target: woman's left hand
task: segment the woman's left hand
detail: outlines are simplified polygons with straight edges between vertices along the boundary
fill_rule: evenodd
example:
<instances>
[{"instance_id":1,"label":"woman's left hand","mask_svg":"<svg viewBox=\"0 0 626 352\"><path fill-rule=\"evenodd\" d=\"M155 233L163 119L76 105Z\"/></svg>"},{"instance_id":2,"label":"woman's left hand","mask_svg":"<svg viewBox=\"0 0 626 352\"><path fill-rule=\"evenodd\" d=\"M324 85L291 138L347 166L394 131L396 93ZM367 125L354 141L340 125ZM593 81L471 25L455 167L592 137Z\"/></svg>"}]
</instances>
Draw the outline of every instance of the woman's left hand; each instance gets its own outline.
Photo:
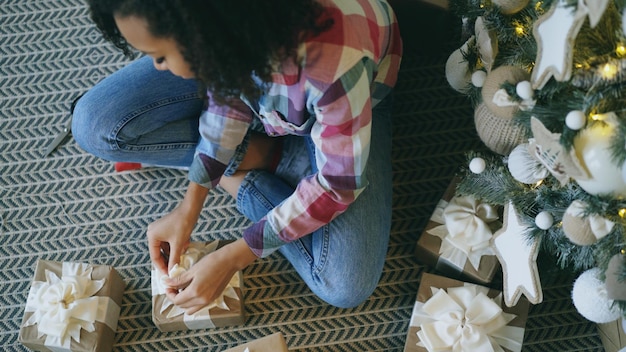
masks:
<instances>
[{"instance_id":1,"label":"woman's left hand","mask_svg":"<svg viewBox=\"0 0 626 352\"><path fill-rule=\"evenodd\" d=\"M251 251L243 239L239 239L205 256L188 270L175 278L167 279L165 283L170 287L165 294L178 307L185 309L186 314L192 315L218 298L237 271L242 270L257 259L256 255Z\"/></svg>"}]
</instances>

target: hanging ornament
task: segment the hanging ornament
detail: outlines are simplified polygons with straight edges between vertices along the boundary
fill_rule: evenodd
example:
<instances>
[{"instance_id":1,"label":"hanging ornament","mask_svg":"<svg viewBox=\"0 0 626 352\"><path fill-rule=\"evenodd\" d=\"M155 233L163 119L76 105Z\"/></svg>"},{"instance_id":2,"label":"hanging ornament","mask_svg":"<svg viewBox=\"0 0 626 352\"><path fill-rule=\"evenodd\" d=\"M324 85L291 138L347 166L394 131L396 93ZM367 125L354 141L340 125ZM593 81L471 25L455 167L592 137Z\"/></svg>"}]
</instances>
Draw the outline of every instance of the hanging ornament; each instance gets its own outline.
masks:
<instances>
[{"instance_id":1,"label":"hanging ornament","mask_svg":"<svg viewBox=\"0 0 626 352\"><path fill-rule=\"evenodd\" d=\"M490 31L485 24L483 17L480 16L475 19L475 32L476 43L481 61L487 72L491 71L493 63L498 51L497 38L495 31Z\"/></svg>"},{"instance_id":2,"label":"hanging ornament","mask_svg":"<svg viewBox=\"0 0 626 352\"><path fill-rule=\"evenodd\" d=\"M574 110L569 112L566 116L566 126L571 129L574 130L579 130L585 126L586 124L586 116L584 112L579 110Z\"/></svg>"},{"instance_id":3,"label":"hanging ornament","mask_svg":"<svg viewBox=\"0 0 626 352\"><path fill-rule=\"evenodd\" d=\"M529 151L529 144L527 143L516 146L510 154L508 160L508 168L513 178L518 181L525 184L535 184L548 176L549 172L537 159L533 158Z\"/></svg>"},{"instance_id":4,"label":"hanging ornament","mask_svg":"<svg viewBox=\"0 0 626 352\"><path fill-rule=\"evenodd\" d=\"M601 270L598 268L592 268L582 273L576 280L573 287L572 298L574 304L580 314L587 319L598 324L611 322L621 317L621 312L618 306L613 304L615 302L608 298L604 282L600 280Z\"/></svg>"},{"instance_id":5,"label":"hanging ornament","mask_svg":"<svg viewBox=\"0 0 626 352\"><path fill-rule=\"evenodd\" d=\"M508 15L514 14L520 11L525 8L528 4L530 0L492 0L493 5L497 5L501 13Z\"/></svg>"},{"instance_id":6,"label":"hanging ornament","mask_svg":"<svg viewBox=\"0 0 626 352\"><path fill-rule=\"evenodd\" d=\"M568 0L558 0L549 11L538 19L534 25L533 32L538 47L535 66L532 73L532 81L534 89L540 89L553 77L558 81L566 81L570 79L572 68L574 43L580 29L584 22L587 12L581 7L576 8L568 5Z\"/></svg>"},{"instance_id":7,"label":"hanging ornament","mask_svg":"<svg viewBox=\"0 0 626 352\"><path fill-rule=\"evenodd\" d=\"M619 253L614 255L609 262L607 270L605 272L605 284L608 298L615 300L626 301L626 282L619 279L621 274L623 274L626 270L626 258L623 253Z\"/></svg>"},{"instance_id":8,"label":"hanging ornament","mask_svg":"<svg viewBox=\"0 0 626 352\"><path fill-rule=\"evenodd\" d=\"M515 124L514 120L497 116L491 112L491 111L484 103L480 103L475 109L474 118L475 125L478 135L485 145L492 151L501 155L508 155L514 147L522 143L526 142L526 131L523 126Z\"/></svg>"},{"instance_id":9,"label":"hanging ornament","mask_svg":"<svg viewBox=\"0 0 626 352\"><path fill-rule=\"evenodd\" d=\"M535 223L537 227L543 230L548 230L553 225L554 221L553 217L551 213L546 211L541 211L535 218Z\"/></svg>"},{"instance_id":10,"label":"hanging ornament","mask_svg":"<svg viewBox=\"0 0 626 352\"><path fill-rule=\"evenodd\" d=\"M586 171L579 163L574 151L568 152L560 143L560 138L561 134L553 133L549 130L535 117L531 117L531 127L533 134L533 138L529 139L529 149L532 156L542 163L553 176L559 180L562 185L568 184L570 177L581 179L587 177Z\"/></svg>"},{"instance_id":11,"label":"hanging ornament","mask_svg":"<svg viewBox=\"0 0 626 352\"><path fill-rule=\"evenodd\" d=\"M467 53L469 51L469 47L475 43L475 37L472 36L458 49L451 53L447 60L445 68L446 79L452 88L461 93L466 93L470 87L471 81L471 71L469 67L469 64L465 58L463 53Z\"/></svg>"},{"instance_id":12,"label":"hanging ornament","mask_svg":"<svg viewBox=\"0 0 626 352\"><path fill-rule=\"evenodd\" d=\"M505 304L510 307L514 306L523 293L530 303L537 304L542 303L543 295L540 282L536 260L539 252L539 239L529 241L525 234L531 229L526 225L521 222L516 209L512 202L505 203L503 227L493 235L492 242L496 255L502 266L503 272L503 292Z\"/></svg>"},{"instance_id":13,"label":"hanging ornament","mask_svg":"<svg viewBox=\"0 0 626 352\"><path fill-rule=\"evenodd\" d=\"M611 139L614 132L613 123L609 122L612 118L608 116L606 122L598 122L588 127L577 135L574 140L574 148L577 157L581 165L588 172L589 178L580 178L574 177L579 185L589 194L598 195L626 196L626 183L623 179L621 165L618 167L612 159L611 144Z\"/></svg>"},{"instance_id":14,"label":"hanging ornament","mask_svg":"<svg viewBox=\"0 0 626 352\"><path fill-rule=\"evenodd\" d=\"M474 173L474 174L478 174L482 173L485 169L486 167L486 163L484 159L478 157L471 159L469 166L470 171Z\"/></svg>"},{"instance_id":15,"label":"hanging ornament","mask_svg":"<svg viewBox=\"0 0 626 352\"><path fill-rule=\"evenodd\" d=\"M501 66L488 73L482 88L481 94L484 104L496 115L503 118L513 118L516 113L520 110L520 103L513 100L501 86L506 83L515 85L520 82L528 80L529 74L519 67L511 66Z\"/></svg>"},{"instance_id":16,"label":"hanging ornament","mask_svg":"<svg viewBox=\"0 0 626 352\"><path fill-rule=\"evenodd\" d=\"M563 232L572 243L583 246L592 245L611 232L615 224L609 220L596 214L585 215L587 204L579 200L575 200L570 205L563 216L562 223Z\"/></svg>"},{"instance_id":17,"label":"hanging ornament","mask_svg":"<svg viewBox=\"0 0 626 352\"><path fill-rule=\"evenodd\" d=\"M586 12L588 16L591 28L594 28L598 24L606 9L610 0L586 0L582 1L578 1L579 12Z\"/></svg>"}]
</instances>

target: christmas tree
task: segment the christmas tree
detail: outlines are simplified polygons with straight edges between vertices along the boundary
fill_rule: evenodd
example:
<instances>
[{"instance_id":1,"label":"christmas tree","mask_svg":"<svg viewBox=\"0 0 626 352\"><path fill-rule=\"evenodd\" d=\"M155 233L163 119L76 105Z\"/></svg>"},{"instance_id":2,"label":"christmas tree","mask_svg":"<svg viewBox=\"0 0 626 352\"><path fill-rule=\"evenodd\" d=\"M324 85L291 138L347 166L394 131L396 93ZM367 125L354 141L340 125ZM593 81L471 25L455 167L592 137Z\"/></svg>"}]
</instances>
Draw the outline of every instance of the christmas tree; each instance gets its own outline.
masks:
<instances>
[{"instance_id":1,"label":"christmas tree","mask_svg":"<svg viewBox=\"0 0 626 352\"><path fill-rule=\"evenodd\" d=\"M591 321L606 322L626 316L626 0L451 0L450 8L463 22L463 37L459 49L451 53L446 65L446 76L452 88L467 95L475 108L474 118L478 135L485 145L487 150L470 152L456 193L476 197L489 204L502 206L504 210L504 228L492 244L498 249L505 275L505 289L515 290L541 300L540 283L541 268L536 266L537 251L551 254L563 269L583 273L574 285L573 295L574 303L581 314ZM521 244L526 250L519 254L511 253L509 246Z\"/></svg>"}]
</instances>

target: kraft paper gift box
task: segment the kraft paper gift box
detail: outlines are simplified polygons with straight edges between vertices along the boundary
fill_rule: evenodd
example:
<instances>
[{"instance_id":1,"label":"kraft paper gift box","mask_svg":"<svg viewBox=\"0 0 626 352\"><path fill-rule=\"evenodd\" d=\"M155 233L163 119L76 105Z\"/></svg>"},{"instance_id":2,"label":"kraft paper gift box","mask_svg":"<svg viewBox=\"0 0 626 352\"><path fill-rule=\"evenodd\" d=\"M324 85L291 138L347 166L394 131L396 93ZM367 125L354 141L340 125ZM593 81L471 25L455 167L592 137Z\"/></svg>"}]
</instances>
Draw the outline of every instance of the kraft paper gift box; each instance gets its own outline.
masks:
<instances>
[{"instance_id":1,"label":"kraft paper gift box","mask_svg":"<svg viewBox=\"0 0 626 352\"><path fill-rule=\"evenodd\" d=\"M499 210L472 197L465 197L455 196L455 190L459 179L454 179L448 187L438 204L424 230L417 242L416 249L417 260L434 268L440 273L453 278L480 284L488 284L492 282L495 276L501 272L501 266L490 244L490 240L494 232L502 226L500 219Z\"/></svg>"},{"instance_id":2,"label":"kraft paper gift box","mask_svg":"<svg viewBox=\"0 0 626 352\"><path fill-rule=\"evenodd\" d=\"M38 351L84 351L97 352L111 351L119 317L125 283L113 267L102 265L92 265L84 263L60 262L38 260L28 297L23 320L19 334L19 341L28 348Z\"/></svg>"},{"instance_id":3,"label":"kraft paper gift box","mask_svg":"<svg viewBox=\"0 0 626 352\"><path fill-rule=\"evenodd\" d=\"M238 325L242 325L245 321L245 314L242 290L243 284L241 271L236 273L220 296L216 300L193 315L187 315L184 310L174 305L165 294L167 286L162 282L167 276L153 267L152 272L152 319L157 328L162 332L202 329ZM180 273L187 270L204 256L231 242L227 241L216 240L211 242L192 242L187 250L181 257L179 264L170 270L169 276L174 277Z\"/></svg>"},{"instance_id":4,"label":"kraft paper gift box","mask_svg":"<svg viewBox=\"0 0 626 352\"><path fill-rule=\"evenodd\" d=\"M506 352L521 352L529 306L529 302L522 296L514 307L508 307L504 304L501 291L424 272L422 276L410 322L404 352L452 351L454 346L463 346L462 351L470 352L491 350L498 345Z\"/></svg>"},{"instance_id":5,"label":"kraft paper gift box","mask_svg":"<svg viewBox=\"0 0 626 352\"><path fill-rule=\"evenodd\" d=\"M607 323L597 324L598 330L599 335L606 352L616 352L621 351L622 348L626 347L626 333L624 329L624 323L625 323L623 319L619 319L612 322Z\"/></svg>"},{"instance_id":6,"label":"kraft paper gift box","mask_svg":"<svg viewBox=\"0 0 626 352\"><path fill-rule=\"evenodd\" d=\"M281 332L273 334L264 337L241 345L233 348L228 349L222 352L288 352L287 344Z\"/></svg>"}]
</instances>

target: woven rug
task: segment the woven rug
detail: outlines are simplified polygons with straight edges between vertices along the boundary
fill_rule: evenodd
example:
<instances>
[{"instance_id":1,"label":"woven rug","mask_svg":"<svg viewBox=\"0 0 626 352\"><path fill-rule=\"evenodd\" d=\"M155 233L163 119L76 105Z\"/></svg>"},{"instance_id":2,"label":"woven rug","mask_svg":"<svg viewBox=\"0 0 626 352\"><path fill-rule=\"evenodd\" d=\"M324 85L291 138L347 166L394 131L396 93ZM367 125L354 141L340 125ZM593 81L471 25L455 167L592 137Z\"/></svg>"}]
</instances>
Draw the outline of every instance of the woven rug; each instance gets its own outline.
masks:
<instances>
[{"instance_id":1,"label":"woven rug","mask_svg":"<svg viewBox=\"0 0 626 352\"><path fill-rule=\"evenodd\" d=\"M464 158L463 152L482 147L474 131L471 108L466 100L447 87L443 71L447 52L423 55L409 53L405 56L395 97L393 161L394 175L393 225L387 259L379 286L368 301L353 309L338 309L323 303L310 292L279 253L258 261L244 271L246 322L242 326L168 333L160 333L151 322L150 265L145 236L146 226L175 207L183 195L187 183L184 171L150 168L116 173L112 164L86 154L70 139L46 158L43 151L66 124L71 101L104 77L128 63L121 54L103 41L88 18L87 10L81 0L0 0L0 247L0 349L4 351L26 351L17 338L36 259L85 262L114 266L127 282L114 347L114 351L218 351L279 331L283 332L291 351L402 351L421 273L432 270L419 264L414 255L415 243L442 194ZM526 330L524 351L603 351L594 325L578 315L569 298L573 278L555 273L543 276L544 302L531 308ZM233 201L218 189L209 199L194 235L194 240L234 239L250 224L235 210Z\"/></svg>"}]
</instances>

